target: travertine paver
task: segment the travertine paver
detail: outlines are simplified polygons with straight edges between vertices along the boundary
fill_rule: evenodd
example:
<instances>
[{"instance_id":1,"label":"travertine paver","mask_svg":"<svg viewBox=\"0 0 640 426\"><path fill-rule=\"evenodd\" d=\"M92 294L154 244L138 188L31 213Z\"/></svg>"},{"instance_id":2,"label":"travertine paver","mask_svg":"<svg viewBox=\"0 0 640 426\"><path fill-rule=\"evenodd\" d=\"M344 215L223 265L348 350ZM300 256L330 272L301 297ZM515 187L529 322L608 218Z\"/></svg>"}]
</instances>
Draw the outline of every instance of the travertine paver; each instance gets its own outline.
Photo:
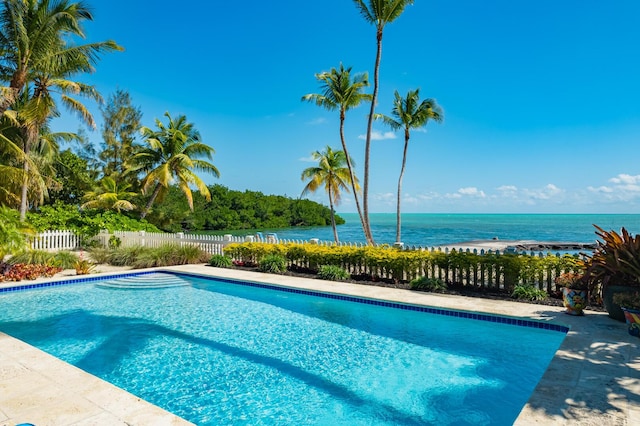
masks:
<instances>
[{"instance_id":1,"label":"travertine paver","mask_svg":"<svg viewBox=\"0 0 640 426\"><path fill-rule=\"evenodd\" d=\"M570 331L516 422L517 425L640 425L640 339L628 335L624 324L608 318L606 314L590 311L583 317L573 317L563 314L561 308L512 302L423 293L388 288L331 282L192 265L164 269L262 282L279 285L447 308L531 318L570 326ZM0 426L26 422L42 425L180 425L189 423L132 395L0 332Z\"/></svg>"}]
</instances>

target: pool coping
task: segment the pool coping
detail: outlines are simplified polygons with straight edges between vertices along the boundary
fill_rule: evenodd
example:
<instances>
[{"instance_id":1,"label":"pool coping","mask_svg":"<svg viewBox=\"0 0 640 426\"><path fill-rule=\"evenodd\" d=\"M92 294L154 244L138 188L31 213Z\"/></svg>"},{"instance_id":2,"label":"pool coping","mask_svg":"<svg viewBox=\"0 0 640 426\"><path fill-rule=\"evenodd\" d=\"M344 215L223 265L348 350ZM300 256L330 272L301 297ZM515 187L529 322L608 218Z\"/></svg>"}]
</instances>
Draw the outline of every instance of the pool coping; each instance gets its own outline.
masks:
<instances>
[{"instance_id":1,"label":"pool coping","mask_svg":"<svg viewBox=\"0 0 640 426\"><path fill-rule=\"evenodd\" d=\"M250 282L307 291L333 294L400 304L524 319L568 328L567 336L516 421L516 425L545 424L640 424L640 340L629 335L624 324L608 318L606 314L590 311L583 318L565 315L562 308L550 306L409 291L391 288L342 283L197 265L184 266L92 275L80 280L88 281L117 276L164 271ZM190 423L20 341L0 332L0 425L27 421L38 424L150 424L185 425ZM46 280L45 286L66 281L78 281L67 277ZM44 414L41 405L55 401L56 410ZM3 282L0 291L10 286ZM28 381L18 379L30 376Z\"/></svg>"}]
</instances>

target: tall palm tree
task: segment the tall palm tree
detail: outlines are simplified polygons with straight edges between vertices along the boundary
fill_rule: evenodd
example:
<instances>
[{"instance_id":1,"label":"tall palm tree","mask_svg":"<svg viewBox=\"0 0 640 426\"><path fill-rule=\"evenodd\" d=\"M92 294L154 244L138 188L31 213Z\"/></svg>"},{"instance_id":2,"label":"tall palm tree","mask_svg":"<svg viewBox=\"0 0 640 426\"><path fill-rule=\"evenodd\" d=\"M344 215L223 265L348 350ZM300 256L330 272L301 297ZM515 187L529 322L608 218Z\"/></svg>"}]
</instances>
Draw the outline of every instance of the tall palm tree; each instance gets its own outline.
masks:
<instances>
[{"instance_id":1,"label":"tall palm tree","mask_svg":"<svg viewBox=\"0 0 640 426\"><path fill-rule=\"evenodd\" d=\"M360 11L365 20L375 25L376 29L377 50L374 71L374 85L373 92L368 120L365 144L365 154L363 184L363 210L364 224L366 228L365 233L371 234L368 203L369 187L370 151L372 129L372 125L375 114L375 108L378 96L379 80L379 72L382 49L382 45L383 33L385 25L392 22L402 14L406 6L414 4L413 0L367 0L353 0ZM373 245L373 239L368 243Z\"/></svg>"},{"instance_id":2,"label":"tall palm tree","mask_svg":"<svg viewBox=\"0 0 640 426\"><path fill-rule=\"evenodd\" d=\"M429 119L440 123L443 119L443 111L434 99L427 99L420 102L419 93L419 88L414 91L410 90L404 99L396 90L392 112L392 118L378 113L375 118L382 120L394 130L404 129L404 146L402 164L398 182L397 199L397 219L396 242L401 242L401 195L402 181L405 170L406 161L411 129L416 129L426 126Z\"/></svg>"},{"instance_id":3,"label":"tall palm tree","mask_svg":"<svg viewBox=\"0 0 640 426\"><path fill-rule=\"evenodd\" d=\"M142 127L141 132L148 145L132 157L131 171L144 171L146 174L142 182L142 189L145 194L153 187L151 196L141 214L141 218L145 218L156 199L164 195L173 181L177 180L178 186L186 196L190 208L193 212L193 198L190 185L195 185L207 201L211 200L210 192L203 180L195 174L193 170L211 173L214 177L219 177L219 171L214 165L207 161L198 158L212 159L215 150L202 142L200 135L192 123L187 122L186 116L181 115L174 119L166 111L168 122L167 126L156 118L156 126L159 130L153 130L147 127Z\"/></svg>"},{"instance_id":4,"label":"tall palm tree","mask_svg":"<svg viewBox=\"0 0 640 426\"><path fill-rule=\"evenodd\" d=\"M56 103L50 92L55 87L62 93L61 100L64 105L77 112L90 126L95 126L92 117L81 103L68 96L69 92L97 98L97 93L92 87L68 80L73 74L91 72L101 53L123 49L112 41L77 45L70 42L73 37L84 37L82 22L92 19L92 15L82 2L71 3L67 0L2 0L2 10L0 14L0 50L3 54L0 69L0 78L10 85L3 88L0 98L0 114L4 114L10 107L17 110L21 128L24 155L28 158L33 144L37 141L39 131L51 116L58 115ZM32 172L28 161L24 161L21 193L20 216L23 221L28 207L29 176ZM16 102L22 102L21 108L16 108Z\"/></svg>"},{"instance_id":5,"label":"tall palm tree","mask_svg":"<svg viewBox=\"0 0 640 426\"><path fill-rule=\"evenodd\" d=\"M86 193L84 198L87 200L81 207L83 209L89 209L94 208L108 210L114 210L119 213L123 210L127 211L132 210L137 207L128 200L135 196L135 192L127 191L132 185L127 183L119 184L115 178L111 176L107 176L101 179L99 186L92 191Z\"/></svg>"},{"instance_id":6,"label":"tall palm tree","mask_svg":"<svg viewBox=\"0 0 640 426\"><path fill-rule=\"evenodd\" d=\"M306 169L302 172L301 179L309 181L303 190L302 195L312 192L323 186L328 194L331 214L331 221L335 243L339 242L338 234L335 221L335 216L334 205L339 205L341 198L341 190L349 191L349 183L354 182L355 186L355 190L359 190L359 185L357 179L351 173L348 167L344 167L349 161L344 151L339 150L335 151L328 145L323 152L318 151L312 152L312 158L318 161L318 166L310 167Z\"/></svg>"},{"instance_id":7,"label":"tall palm tree","mask_svg":"<svg viewBox=\"0 0 640 426\"><path fill-rule=\"evenodd\" d=\"M354 195L356 207L362 224L365 237L369 244L374 243L365 223L357 189L357 180L344 136L344 124L347 110L358 106L363 102L371 101L372 95L361 92L369 85L367 73L358 74L351 76L351 67L345 69L341 62L339 69L333 68L328 72L319 73L314 76L321 82L322 94L308 94L302 97L302 100L312 102L330 111L339 110L340 121L339 130L342 145L349 174L349 182Z\"/></svg>"},{"instance_id":8,"label":"tall palm tree","mask_svg":"<svg viewBox=\"0 0 640 426\"><path fill-rule=\"evenodd\" d=\"M0 97L0 114L9 109L30 79L33 70L48 71L51 65L69 62L76 64L76 72L93 72L93 65L98 61L100 54L123 49L113 41L109 41L77 45L68 43L71 37L85 38L82 26L84 22L93 20L92 14L83 2L70 2L66 0L2 0L2 10L0 14L0 49L3 59L0 74L3 80L9 82L9 86L4 88Z\"/></svg>"}]
</instances>

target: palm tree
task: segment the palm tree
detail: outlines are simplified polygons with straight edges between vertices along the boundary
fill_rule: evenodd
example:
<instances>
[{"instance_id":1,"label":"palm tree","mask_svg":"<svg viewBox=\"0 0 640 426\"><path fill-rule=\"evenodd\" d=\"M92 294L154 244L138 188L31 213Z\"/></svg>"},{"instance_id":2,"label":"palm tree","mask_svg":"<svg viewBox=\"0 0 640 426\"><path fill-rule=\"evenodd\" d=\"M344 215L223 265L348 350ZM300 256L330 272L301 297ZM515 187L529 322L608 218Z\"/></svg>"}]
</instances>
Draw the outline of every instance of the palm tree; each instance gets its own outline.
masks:
<instances>
[{"instance_id":1,"label":"palm tree","mask_svg":"<svg viewBox=\"0 0 640 426\"><path fill-rule=\"evenodd\" d=\"M410 136L410 130L420 128L426 126L429 119L440 123L443 119L443 112L434 99L429 99L423 100L420 104L419 89L408 92L406 98L403 99L399 93L395 91L394 105L392 111L392 115L394 118L379 114L375 115L377 119L381 119L394 130L404 129L404 146L402 164L398 182L397 199L397 219L396 242L401 242L401 195L402 181L405 169L408 147Z\"/></svg>"},{"instance_id":2,"label":"palm tree","mask_svg":"<svg viewBox=\"0 0 640 426\"><path fill-rule=\"evenodd\" d=\"M177 180L178 186L186 196L190 208L193 212L193 198L190 185L195 185L207 201L211 200L210 192L206 185L193 171L196 170L210 173L216 177L220 175L218 169L212 164L197 157L204 157L210 160L215 152L213 148L201 142L200 134L195 128L193 124L188 122L185 115L180 115L174 120L167 111L164 115L168 118L168 126L156 118L156 126L158 130L153 130L147 127L142 127L141 132L146 142L149 146L140 150L132 159L131 170L147 172L142 182L142 189L145 194L153 187L151 196L141 214L141 219L146 216L157 198L164 195L173 181Z\"/></svg>"},{"instance_id":3,"label":"palm tree","mask_svg":"<svg viewBox=\"0 0 640 426\"><path fill-rule=\"evenodd\" d=\"M350 162L344 152L340 150L335 151L328 145L323 152L318 151L312 152L312 158L318 161L318 166L308 168L303 171L301 177L302 180L309 180L302 192L303 196L310 192L314 192L323 185L328 195L331 214L331 221L335 243L339 242L335 219L334 205L339 205L341 198L341 190L349 191L349 183L354 182L355 190L359 189L357 178L352 175L350 169L343 167Z\"/></svg>"},{"instance_id":4,"label":"palm tree","mask_svg":"<svg viewBox=\"0 0 640 426\"><path fill-rule=\"evenodd\" d=\"M83 72L91 72L101 53L123 49L112 41L78 45L69 42L72 36L84 37L82 26L83 21L92 20L92 16L82 2L72 3L66 0L2 0L3 9L0 15L0 50L3 54L3 65L0 69L0 78L9 82L9 88L5 87L0 98L0 114L4 114L10 107L16 109L22 133L22 148L25 158L29 157L31 148L38 138L38 134L49 118L58 114L56 103L50 92L58 89L61 93L61 102L73 111L78 112L85 122L94 127L93 119L84 106L68 94L79 94L99 99L97 92L90 86L68 80L72 75ZM21 192L20 217L24 220L28 206L29 177L34 171L30 170L32 163L24 160ZM17 108L17 102L22 104Z\"/></svg>"},{"instance_id":5,"label":"palm tree","mask_svg":"<svg viewBox=\"0 0 640 426\"><path fill-rule=\"evenodd\" d=\"M128 190L132 184L125 183L119 185L116 179L111 176L106 176L100 180L100 186L91 191L86 193L84 197L87 201L80 207L83 209L89 209L94 208L108 210L114 210L119 213L123 210L127 211L135 209L137 207L128 200L137 194Z\"/></svg>"},{"instance_id":6,"label":"palm tree","mask_svg":"<svg viewBox=\"0 0 640 426\"><path fill-rule=\"evenodd\" d=\"M372 238L365 223L356 187L357 183L353 166L346 143L344 135L344 123L347 111L358 106L363 102L371 101L371 95L361 92L369 85L367 73L357 74L351 77L351 67L345 69L341 62L339 69L333 68L328 72L319 73L314 76L321 82L322 94L308 94L302 97L302 100L312 102L330 111L338 109L340 116L340 125L339 129L341 141L349 174L349 182L354 195L356 207L362 224L366 240L369 244L373 244Z\"/></svg>"},{"instance_id":7,"label":"palm tree","mask_svg":"<svg viewBox=\"0 0 640 426\"><path fill-rule=\"evenodd\" d=\"M375 114L375 108L378 96L379 80L379 72L382 49L383 30L386 24L392 22L402 14L406 6L413 4L413 0L370 0L366 2L363 0L353 0L365 19L376 26L377 50L374 71L374 86L367 126L367 130L365 144L365 153L363 185L363 209L364 225L366 228L365 233L371 234L368 203L369 185L370 152L372 125ZM368 244L373 244L372 240Z\"/></svg>"},{"instance_id":8,"label":"palm tree","mask_svg":"<svg viewBox=\"0 0 640 426\"><path fill-rule=\"evenodd\" d=\"M123 49L113 41L109 41L76 45L67 43L73 36L84 38L83 22L93 20L91 13L84 3L65 0L2 0L2 11L0 15L0 48L3 58L3 65L0 70L2 79L9 82L9 87L3 89L0 98L0 115L10 108L29 81L33 70L48 71L52 64L75 63L77 72L91 72L101 53Z\"/></svg>"}]
</instances>

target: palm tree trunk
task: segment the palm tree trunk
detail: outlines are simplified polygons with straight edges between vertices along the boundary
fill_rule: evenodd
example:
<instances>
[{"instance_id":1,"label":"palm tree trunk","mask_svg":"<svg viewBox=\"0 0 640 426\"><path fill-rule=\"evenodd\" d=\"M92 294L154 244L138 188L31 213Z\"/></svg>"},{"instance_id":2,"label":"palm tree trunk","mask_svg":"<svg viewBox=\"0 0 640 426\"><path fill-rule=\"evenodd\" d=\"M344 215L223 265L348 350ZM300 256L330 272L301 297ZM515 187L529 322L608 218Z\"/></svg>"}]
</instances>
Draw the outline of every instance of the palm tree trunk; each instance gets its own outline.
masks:
<instances>
[{"instance_id":1,"label":"palm tree trunk","mask_svg":"<svg viewBox=\"0 0 640 426\"><path fill-rule=\"evenodd\" d=\"M29 162L26 157L23 166L23 177L21 189L20 219L21 222L24 222L26 218L26 214L28 205L28 188ZM29 155L28 154L28 150L25 150L25 156Z\"/></svg>"},{"instance_id":2,"label":"palm tree trunk","mask_svg":"<svg viewBox=\"0 0 640 426\"><path fill-rule=\"evenodd\" d=\"M336 224L335 221L335 214L334 210L333 197L331 192L331 188L329 185L328 192L330 206L331 218L331 222L334 236L334 240L336 244L340 242L339 241Z\"/></svg>"},{"instance_id":3,"label":"palm tree trunk","mask_svg":"<svg viewBox=\"0 0 640 426\"><path fill-rule=\"evenodd\" d=\"M353 193L358 214L362 225L366 240L368 241L367 236L366 223L364 219L361 207L355 182L355 176L352 165L350 156L347 147L344 135L344 128L345 114L344 110L341 110L340 115L340 136L343 149L346 159L347 166L350 174L350 180L351 186Z\"/></svg>"},{"instance_id":4,"label":"palm tree trunk","mask_svg":"<svg viewBox=\"0 0 640 426\"><path fill-rule=\"evenodd\" d=\"M401 192L403 176L405 171L406 160L408 148L409 138L410 136L408 130L405 130L405 143L404 147L402 164L399 178L398 182L397 199L397 216L396 239L396 243L401 243Z\"/></svg>"},{"instance_id":5,"label":"palm tree trunk","mask_svg":"<svg viewBox=\"0 0 640 426\"><path fill-rule=\"evenodd\" d=\"M38 135L37 130L39 127L32 127L22 128L21 132L24 139L24 151L23 176L21 190L20 219L23 223L26 219L26 213L28 209L28 189L29 183L30 161L29 157L31 144L36 140Z\"/></svg>"},{"instance_id":6,"label":"palm tree trunk","mask_svg":"<svg viewBox=\"0 0 640 426\"><path fill-rule=\"evenodd\" d=\"M153 204L159 193L162 187L160 183L157 183L157 184L152 195L141 214L140 218L143 219L145 218Z\"/></svg>"},{"instance_id":7,"label":"palm tree trunk","mask_svg":"<svg viewBox=\"0 0 640 426\"><path fill-rule=\"evenodd\" d=\"M363 184L363 211L365 232L365 236L369 245L375 245L370 227L368 201L369 187L370 152L372 127L375 111L375 106L377 101L379 85L379 71L381 58L383 30L380 26L377 30L377 50L374 71L374 86L371 103L370 112L368 119L365 146L365 158Z\"/></svg>"}]
</instances>

